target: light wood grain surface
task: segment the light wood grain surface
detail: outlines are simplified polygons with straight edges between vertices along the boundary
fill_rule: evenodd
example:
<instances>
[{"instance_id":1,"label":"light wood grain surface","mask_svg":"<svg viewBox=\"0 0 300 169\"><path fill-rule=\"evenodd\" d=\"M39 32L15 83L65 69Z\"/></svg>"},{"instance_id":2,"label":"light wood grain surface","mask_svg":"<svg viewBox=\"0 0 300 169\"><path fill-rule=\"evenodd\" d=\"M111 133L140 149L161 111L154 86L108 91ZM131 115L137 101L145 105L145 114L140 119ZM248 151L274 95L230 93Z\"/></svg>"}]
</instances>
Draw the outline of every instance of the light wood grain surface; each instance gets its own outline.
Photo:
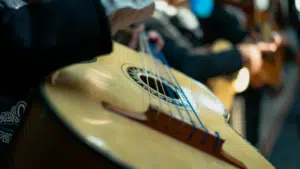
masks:
<instances>
[{"instance_id":1,"label":"light wood grain surface","mask_svg":"<svg viewBox=\"0 0 300 169\"><path fill-rule=\"evenodd\" d=\"M111 156L136 168L149 169L172 169L197 169L201 168L210 169L228 169L234 167L207 154L165 135L110 111L102 106L101 102L106 102L125 111L125 113L142 118L144 113L150 106L155 107L165 113L171 113L176 116L180 117L176 107L164 101L159 101L157 97L153 97L149 100L148 92L133 82L124 71L125 66L133 66L141 68L146 67L153 72L157 71L161 65L157 62L153 62L149 56L144 56L115 43L113 53L107 56L99 57L97 63L74 65L61 71L61 79L68 77L72 81L72 86L61 86L68 84L62 81L55 85L45 85L43 89L47 97L49 102L56 111L57 115L68 125L74 129L84 142L98 151L107 153ZM220 106L219 101L209 90L199 83L189 78L183 74L173 70L175 75L191 101L195 104L197 113L207 128L211 131L218 131L223 139L225 137L224 150L231 155L243 162L249 169L270 169L275 168L249 144L234 131L226 122L222 116L224 107ZM188 121L189 117L187 113L183 113L183 120ZM200 126L194 115L190 114L200 129Z\"/></svg>"}]
</instances>

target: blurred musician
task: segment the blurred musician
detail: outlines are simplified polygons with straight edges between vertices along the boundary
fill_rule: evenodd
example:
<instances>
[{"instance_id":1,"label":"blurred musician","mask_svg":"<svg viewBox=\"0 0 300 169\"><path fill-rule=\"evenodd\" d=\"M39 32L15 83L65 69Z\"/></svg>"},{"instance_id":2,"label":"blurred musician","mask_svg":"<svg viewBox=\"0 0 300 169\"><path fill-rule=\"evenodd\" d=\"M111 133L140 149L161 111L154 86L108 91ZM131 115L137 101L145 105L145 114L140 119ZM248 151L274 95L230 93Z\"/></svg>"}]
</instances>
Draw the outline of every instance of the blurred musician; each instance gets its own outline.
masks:
<instances>
[{"instance_id":1,"label":"blurred musician","mask_svg":"<svg viewBox=\"0 0 300 169\"><path fill-rule=\"evenodd\" d=\"M0 79L1 77L0 94L0 161L3 159L2 156L15 130L16 130L28 104L28 94L31 88L37 87L49 75L54 71L68 65L92 59L97 56L107 54L112 51L112 45L111 34L137 21L141 21L149 16L153 13L154 7L153 0L112 0L108 1L92 0L73 0L69 1L59 0L49 0L45 1L33 0L28 1L18 0L1 0L0 3L0 48L2 57Z\"/></svg>"},{"instance_id":2,"label":"blurred musician","mask_svg":"<svg viewBox=\"0 0 300 169\"><path fill-rule=\"evenodd\" d=\"M199 43L203 32L196 30L200 29L199 24L195 17L191 12L183 17L182 18L188 23L194 27L194 28L182 30L185 25L179 26L172 23L173 19L181 14L180 12L187 9L185 8L177 9L163 1L156 1L156 9L153 17L146 22L146 29L153 33L154 30L160 33L164 42L164 47L161 48L172 67L173 67L200 81L204 82L208 78L217 76L223 74L233 73L243 67L243 64L250 63L250 69L255 72L259 70L261 65L261 52L266 51L272 51L276 50L276 45L272 43L266 43L262 42L257 44L241 43L226 51L218 53L214 53L209 50L205 50L205 47L199 50L198 47L205 44ZM134 30L132 38L129 44L133 48L137 48L137 34L141 32L144 26L140 26ZM200 36L199 41L195 40L190 36ZM172 9L176 11L176 15L172 15ZM169 8L171 8L169 11L165 11Z\"/></svg>"}]
</instances>

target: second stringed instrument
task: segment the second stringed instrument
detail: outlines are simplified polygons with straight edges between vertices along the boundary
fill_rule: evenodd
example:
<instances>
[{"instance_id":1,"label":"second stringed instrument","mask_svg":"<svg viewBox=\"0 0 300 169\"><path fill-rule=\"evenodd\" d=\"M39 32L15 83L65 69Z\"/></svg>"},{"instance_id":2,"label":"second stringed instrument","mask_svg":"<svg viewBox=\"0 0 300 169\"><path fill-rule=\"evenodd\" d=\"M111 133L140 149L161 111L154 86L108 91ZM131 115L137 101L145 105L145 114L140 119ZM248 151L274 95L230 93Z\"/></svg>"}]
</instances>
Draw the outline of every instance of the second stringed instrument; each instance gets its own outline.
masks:
<instances>
[{"instance_id":1,"label":"second stringed instrument","mask_svg":"<svg viewBox=\"0 0 300 169\"><path fill-rule=\"evenodd\" d=\"M277 0L252 0L248 1L238 0L217 0L217 2L222 3L228 3L238 7L248 14L248 21L249 29L253 30L259 27L259 29L257 32L258 37L253 38L251 41L270 41L274 30L276 31L280 30L280 28L276 21L275 13L278 6ZM250 75L250 85L255 88L260 88L264 86L268 86L275 90L280 88L282 84L281 82L282 70L284 62L283 55L284 50L281 46L275 53L265 55L263 59L263 65L261 70L259 73Z\"/></svg>"},{"instance_id":2,"label":"second stringed instrument","mask_svg":"<svg viewBox=\"0 0 300 169\"><path fill-rule=\"evenodd\" d=\"M15 136L12 142L13 151L8 157L9 168L14 169L28 168L33 169L51 169L59 167L64 169L77 168L87 168L91 169L102 168L183 169L194 169L198 168L213 169L227 169L231 168L246 169L273 169L274 167L249 144L232 129L220 114L224 112L224 107L216 97L202 84L170 68L163 55L155 50L155 45L143 46L145 50L152 50L154 56L138 53L114 42L114 53L104 56L98 57L96 62L71 65L58 71L54 76L55 84L46 83L40 87L41 98L37 97L33 102L19 132ZM145 36L139 37L145 41Z\"/></svg>"},{"instance_id":3,"label":"second stringed instrument","mask_svg":"<svg viewBox=\"0 0 300 169\"><path fill-rule=\"evenodd\" d=\"M242 92L246 90L249 85L250 81L250 75L249 70L245 67L243 67L243 68L236 72L230 75L225 75L212 78L209 79L207 83L209 87L213 92L222 102L225 106L227 111L230 111L232 107L234 100L235 95ZM215 52L219 52L230 49L232 47L231 43L225 40L217 40L212 46L212 51Z\"/></svg>"},{"instance_id":4,"label":"second stringed instrument","mask_svg":"<svg viewBox=\"0 0 300 169\"><path fill-rule=\"evenodd\" d=\"M284 59L283 58L283 48L279 48L276 53L265 57L263 61L263 66L260 73L251 75L251 86L255 88L263 87L264 86L268 86L274 89L279 89L281 86L281 79ZM253 11L254 9L253 17L255 25L260 25L260 30L259 32L262 40L266 41L271 40L273 30L279 31L280 27L276 23L275 13L278 5L276 0L272 0L264 1L254 0L254 4Z\"/></svg>"}]
</instances>

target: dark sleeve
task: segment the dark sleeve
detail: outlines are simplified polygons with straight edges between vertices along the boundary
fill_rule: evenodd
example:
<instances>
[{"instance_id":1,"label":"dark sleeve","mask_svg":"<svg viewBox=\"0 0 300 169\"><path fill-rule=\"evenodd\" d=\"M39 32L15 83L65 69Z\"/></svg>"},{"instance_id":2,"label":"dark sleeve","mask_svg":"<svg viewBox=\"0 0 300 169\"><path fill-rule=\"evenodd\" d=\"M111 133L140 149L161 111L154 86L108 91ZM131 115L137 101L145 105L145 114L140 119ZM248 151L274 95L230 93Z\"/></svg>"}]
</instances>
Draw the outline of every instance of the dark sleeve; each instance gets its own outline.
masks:
<instances>
[{"instance_id":1,"label":"dark sleeve","mask_svg":"<svg viewBox=\"0 0 300 169\"><path fill-rule=\"evenodd\" d=\"M2 9L1 14L0 32L1 38L0 43L2 70L0 74L1 79L15 83L22 82L22 84L34 85L38 83L52 72L64 66L83 61L92 59L97 56L106 54L112 52L112 43L109 22L104 9L99 0L57 0L50 3L38 4L24 6L16 10L6 8Z\"/></svg>"},{"instance_id":2,"label":"dark sleeve","mask_svg":"<svg viewBox=\"0 0 300 169\"><path fill-rule=\"evenodd\" d=\"M204 38L208 44L218 39L224 39L228 40L232 43L236 44L241 42L248 34L248 32L242 29L239 24L236 18L232 15L227 12L222 5L216 4L214 9L210 17L206 18L198 18L204 33Z\"/></svg>"},{"instance_id":3,"label":"dark sleeve","mask_svg":"<svg viewBox=\"0 0 300 169\"><path fill-rule=\"evenodd\" d=\"M165 26L161 24L158 20L151 18L146 23L146 30L154 30L159 31L165 41L165 45L162 51L170 65L172 67L182 72L195 79L203 82L208 78L214 77L220 75L226 74L233 73L242 68L243 64L241 55L236 48L226 51L219 53L212 53L204 55L195 56L191 56L186 48L179 46L176 41L172 39L165 27Z\"/></svg>"},{"instance_id":4,"label":"dark sleeve","mask_svg":"<svg viewBox=\"0 0 300 169\"><path fill-rule=\"evenodd\" d=\"M165 38L165 45L162 51L171 66L176 69L195 79L203 82L208 78L214 77L220 75L229 74L237 71L242 68L243 64L242 63L242 59L240 54L236 48L226 51L219 53L213 53L196 56L190 56L187 50L178 46L174 41Z\"/></svg>"}]
</instances>

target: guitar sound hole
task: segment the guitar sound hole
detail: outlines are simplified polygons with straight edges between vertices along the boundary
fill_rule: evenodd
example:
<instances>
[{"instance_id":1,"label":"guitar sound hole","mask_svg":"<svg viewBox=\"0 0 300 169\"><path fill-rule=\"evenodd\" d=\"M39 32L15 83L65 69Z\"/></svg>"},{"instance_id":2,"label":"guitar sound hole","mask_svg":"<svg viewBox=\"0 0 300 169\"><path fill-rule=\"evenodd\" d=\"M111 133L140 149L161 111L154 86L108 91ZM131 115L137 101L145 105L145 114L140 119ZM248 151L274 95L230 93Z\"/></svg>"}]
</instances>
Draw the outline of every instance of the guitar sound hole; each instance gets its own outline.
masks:
<instances>
[{"instance_id":1,"label":"guitar sound hole","mask_svg":"<svg viewBox=\"0 0 300 169\"><path fill-rule=\"evenodd\" d=\"M172 99L180 99L180 97L174 89L162 82L158 79L154 78L150 76L148 76L148 82L147 80L147 76L143 75L140 75L140 79L151 88L156 91L163 95L164 95Z\"/></svg>"}]
</instances>

